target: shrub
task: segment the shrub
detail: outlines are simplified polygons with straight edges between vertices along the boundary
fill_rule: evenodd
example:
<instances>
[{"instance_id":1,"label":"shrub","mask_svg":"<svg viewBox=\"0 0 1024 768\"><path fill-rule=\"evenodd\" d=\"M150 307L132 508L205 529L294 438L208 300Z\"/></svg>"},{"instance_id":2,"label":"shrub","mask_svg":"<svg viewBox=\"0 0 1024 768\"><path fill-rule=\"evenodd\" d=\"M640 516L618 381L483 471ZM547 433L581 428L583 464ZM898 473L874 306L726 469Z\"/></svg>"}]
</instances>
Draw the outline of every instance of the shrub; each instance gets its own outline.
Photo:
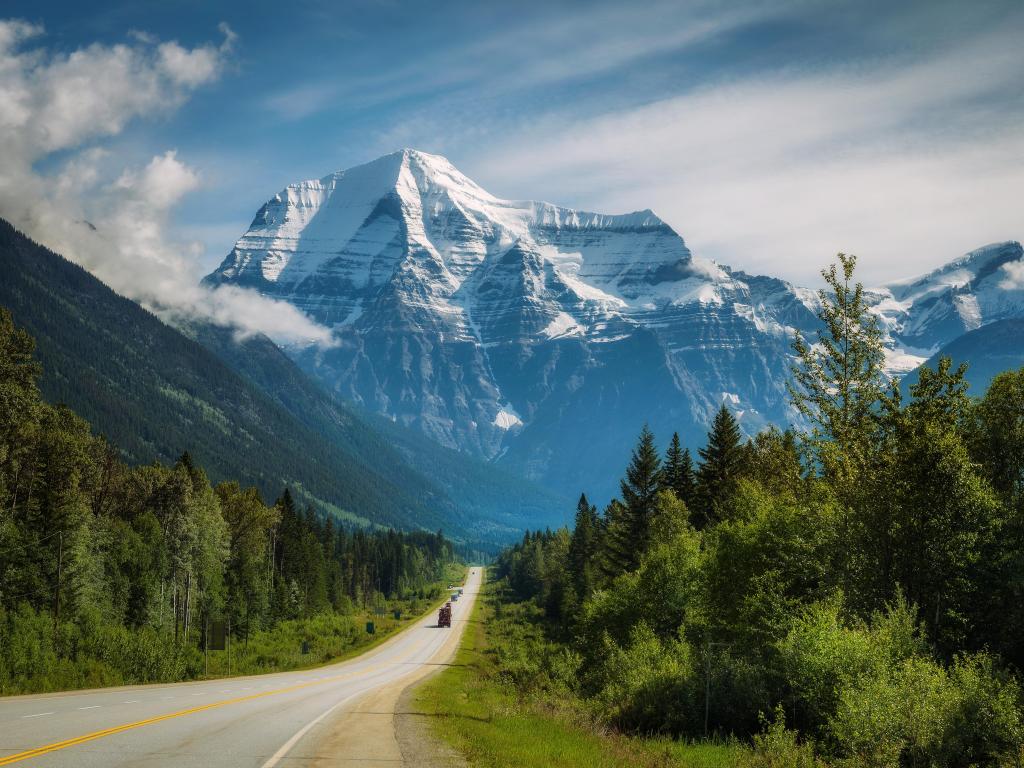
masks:
<instances>
[{"instance_id":1,"label":"shrub","mask_svg":"<svg viewBox=\"0 0 1024 768\"><path fill-rule=\"evenodd\" d=\"M752 752L743 762L743 768L815 768L824 765L815 758L813 743L799 743L797 732L786 728L784 714L781 707L776 707L774 721L768 724L762 716L762 722L767 726L764 731L754 736Z\"/></svg>"}]
</instances>

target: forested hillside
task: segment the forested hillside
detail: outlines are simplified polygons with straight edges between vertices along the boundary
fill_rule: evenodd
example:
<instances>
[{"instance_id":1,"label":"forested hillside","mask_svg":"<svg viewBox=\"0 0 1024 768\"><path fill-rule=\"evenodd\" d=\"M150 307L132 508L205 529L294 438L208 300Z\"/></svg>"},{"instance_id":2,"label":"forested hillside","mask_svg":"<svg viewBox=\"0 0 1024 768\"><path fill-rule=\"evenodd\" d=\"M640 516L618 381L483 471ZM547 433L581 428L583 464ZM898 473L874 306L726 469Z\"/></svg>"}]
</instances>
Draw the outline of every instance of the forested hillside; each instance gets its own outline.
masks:
<instances>
[{"instance_id":1,"label":"forested hillside","mask_svg":"<svg viewBox=\"0 0 1024 768\"><path fill-rule=\"evenodd\" d=\"M40 367L33 356L33 340L0 308L0 649L0 692L184 679L203 673L201 650L211 621L224 619L241 647L234 670L256 671L283 666L278 646L288 645L286 660L298 654L299 639L313 643L317 659L331 657L365 637L352 612L402 599L411 608L436 591L454 557L452 545L439 533L351 530L299 505L287 489L280 489L277 503L267 507L258 489L227 480L213 486L201 466L187 453L173 463L133 467L123 462L114 446L93 435L88 424L65 406L46 404L39 390Z\"/></svg>"},{"instance_id":2,"label":"forested hillside","mask_svg":"<svg viewBox=\"0 0 1024 768\"><path fill-rule=\"evenodd\" d=\"M37 340L37 355L45 365L39 384L47 400L68 404L116 446L129 463L174 462L186 449L214 480L234 479L257 487L268 499L290 484L298 497L351 521L433 530L442 528L464 539L504 540L536 520L552 520L556 499L526 483L516 495L517 480L482 465L459 461L422 439L405 446L391 424L388 435L322 392L267 339L257 337L238 344L229 329L193 329L198 341L183 335L128 299L119 296L82 269L28 239L0 219L0 301Z\"/></svg>"},{"instance_id":3,"label":"forested hillside","mask_svg":"<svg viewBox=\"0 0 1024 768\"><path fill-rule=\"evenodd\" d=\"M985 393L993 380L999 373L1024 366L1024 319L1005 319L998 320L966 333L945 345L924 364L933 369L943 356L968 364L966 379L970 384L969 394L979 397ZM908 383L913 380L912 376L907 378Z\"/></svg>"},{"instance_id":4,"label":"forested hillside","mask_svg":"<svg viewBox=\"0 0 1024 768\"><path fill-rule=\"evenodd\" d=\"M261 335L238 340L231 329L201 324L185 330L239 374L248 379L306 427L356 456L394 456L388 464L390 480L401 487L419 487L427 477L457 510L460 529L455 532L458 537L486 547L490 556L525 528L565 522L565 499L528 481L464 453L438 445L414 429L405 428L384 417L339 402L305 374L271 340Z\"/></svg>"},{"instance_id":5,"label":"forested hillside","mask_svg":"<svg viewBox=\"0 0 1024 768\"><path fill-rule=\"evenodd\" d=\"M821 294L823 331L815 343L798 337L793 402L815 427L806 435L768 431L744 443L731 411L722 407L695 463L674 437L663 455L647 428L642 431L616 499L601 513L581 496L574 529L529 533L498 560L506 595L498 610L504 644L495 655L503 677L540 711L568 712L568 722L588 721L634 734L665 734L688 739L735 735L748 745L751 766L917 766L1020 765L1024 752L1024 697L1019 676L1024 655L1024 369L998 374L981 400L966 395L965 369L946 358L920 370L906 398L883 378L879 330L853 277L853 259L843 257L825 274L830 290Z\"/></svg>"}]
</instances>

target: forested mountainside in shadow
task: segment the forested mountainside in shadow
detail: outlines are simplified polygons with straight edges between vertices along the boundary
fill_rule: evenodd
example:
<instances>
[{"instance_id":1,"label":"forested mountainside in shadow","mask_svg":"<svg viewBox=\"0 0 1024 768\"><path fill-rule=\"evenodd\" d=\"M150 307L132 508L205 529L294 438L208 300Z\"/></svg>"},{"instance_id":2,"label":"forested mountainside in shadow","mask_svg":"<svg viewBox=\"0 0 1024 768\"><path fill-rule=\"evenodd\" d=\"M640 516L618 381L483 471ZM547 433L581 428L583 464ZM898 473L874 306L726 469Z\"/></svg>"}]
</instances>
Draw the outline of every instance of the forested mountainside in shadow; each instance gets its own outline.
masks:
<instances>
[{"instance_id":1,"label":"forested mountainside in shadow","mask_svg":"<svg viewBox=\"0 0 1024 768\"><path fill-rule=\"evenodd\" d=\"M0 220L0 301L37 340L37 354L45 366L40 388L50 401L68 403L113 443L130 463L171 462L187 449L215 480L231 478L256 486L268 498L290 484L301 497L352 521L433 530L444 528L471 540L478 532L469 528L479 519L481 537L500 538L552 513L551 498L534 490L528 518L517 519L517 504L508 492L516 481L501 474L490 475L486 467L448 473L446 483L454 488L476 485L482 498L475 507L461 505L427 475L432 447L427 440L396 451L392 437L381 435L357 415L322 393L265 338L234 346L230 332L210 330L197 336L217 341L213 351L171 327L135 303L120 296L79 267L25 237ZM454 460L444 455L439 465L451 468ZM415 456L421 467L413 466L407 457Z\"/></svg>"},{"instance_id":2,"label":"forested mountainside in shadow","mask_svg":"<svg viewBox=\"0 0 1024 768\"><path fill-rule=\"evenodd\" d=\"M387 418L341 402L308 376L271 340L260 335L238 340L232 330L206 324L182 328L185 333L194 337L241 375L247 378L308 428L357 455L373 456L381 454L382 446L401 457L393 466L392 482L412 488L426 476L462 513L460 519L471 533L455 534L460 539L475 538L478 543L506 541L511 532L542 525L558 525L564 523L566 499L506 470L459 451L441 446L417 431L399 425Z\"/></svg>"}]
</instances>

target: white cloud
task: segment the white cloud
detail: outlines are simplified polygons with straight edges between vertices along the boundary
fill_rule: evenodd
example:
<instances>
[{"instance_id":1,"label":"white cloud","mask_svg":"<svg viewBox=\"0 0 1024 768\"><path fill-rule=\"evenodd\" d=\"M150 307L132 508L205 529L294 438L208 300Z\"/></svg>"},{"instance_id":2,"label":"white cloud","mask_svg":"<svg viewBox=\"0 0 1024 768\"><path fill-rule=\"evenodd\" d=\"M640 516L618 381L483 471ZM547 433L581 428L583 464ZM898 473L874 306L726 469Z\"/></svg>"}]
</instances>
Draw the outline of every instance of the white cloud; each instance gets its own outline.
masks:
<instances>
[{"instance_id":1,"label":"white cloud","mask_svg":"<svg viewBox=\"0 0 1024 768\"><path fill-rule=\"evenodd\" d=\"M142 168L119 168L110 152L94 142L116 135L134 118L177 109L194 89L217 80L225 67L236 35L222 24L223 43L186 48L175 42L158 42L149 34L133 32L131 45L93 45L65 54L53 54L42 48L25 50L26 42L40 38L41 28L20 21L0 21L0 156L0 214L38 241L86 267L114 289L167 316L196 318L236 328L243 335L262 331L280 341L330 343L329 333L291 306L238 288L210 290L197 285L202 243L176 241L168 220L175 205L201 184L200 174L181 161L173 149L157 155ZM67 155L56 172L42 173L36 166L59 150Z\"/></svg>"},{"instance_id":2,"label":"white cloud","mask_svg":"<svg viewBox=\"0 0 1024 768\"><path fill-rule=\"evenodd\" d=\"M197 173L177 160L176 152L172 150L161 156L155 156L141 172L125 170L115 183L116 187L130 193L129 199L133 199L138 206L158 210L167 209L175 204L186 194L200 185Z\"/></svg>"},{"instance_id":3,"label":"white cloud","mask_svg":"<svg viewBox=\"0 0 1024 768\"><path fill-rule=\"evenodd\" d=\"M556 112L489 142L485 152L470 158L468 169L495 194L574 201L583 206L614 212L652 207L687 238L695 252L750 270L778 274L803 282L816 280L818 267L840 249L860 254L865 280L883 280L922 271L984 243L1021 236L1020 191L1024 182L1024 111L1019 84L1024 65L1024 50L1007 30L924 60L876 62L849 69L774 72L714 85L639 107L583 118Z\"/></svg>"},{"instance_id":4,"label":"white cloud","mask_svg":"<svg viewBox=\"0 0 1024 768\"><path fill-rule=\"evenodd\" d=\"M1016 290L1024 288L1024 261L1016 261L1003 264L1001 268L1005 275L999 286L1005 290Z\"/></svg>"}]
</instances>

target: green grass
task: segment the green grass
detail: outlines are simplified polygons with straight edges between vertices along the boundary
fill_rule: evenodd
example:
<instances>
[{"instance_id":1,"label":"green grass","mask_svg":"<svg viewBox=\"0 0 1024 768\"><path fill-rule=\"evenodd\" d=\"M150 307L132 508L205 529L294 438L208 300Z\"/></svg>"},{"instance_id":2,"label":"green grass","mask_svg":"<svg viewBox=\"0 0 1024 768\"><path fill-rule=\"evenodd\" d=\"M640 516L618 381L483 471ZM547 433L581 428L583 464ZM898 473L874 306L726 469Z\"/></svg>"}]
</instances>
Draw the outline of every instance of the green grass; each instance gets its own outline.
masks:
<instances>
[{"instance_id":1,"label":"green grass","mask_svg":"<svg viewBox=\"0 0 1024 768\"><path fill-rule=\"evenodd\" d=\"M489 621L494 615L494 592L486 586L475 606L453 665L425 682L416 691L414 702L416 710L430 716L434 734L464 756L470 765L491 768L534 766L557 766L591 768L644 768L658 766L680 766L684 768L720 768L743 764L749 751L739 746L716 744L686 744L665 739L632 738L603 731L570 702L558 702L522 695L501 680L492 647L503 641L489 631Z\"/></svg>"}]
</instances>

